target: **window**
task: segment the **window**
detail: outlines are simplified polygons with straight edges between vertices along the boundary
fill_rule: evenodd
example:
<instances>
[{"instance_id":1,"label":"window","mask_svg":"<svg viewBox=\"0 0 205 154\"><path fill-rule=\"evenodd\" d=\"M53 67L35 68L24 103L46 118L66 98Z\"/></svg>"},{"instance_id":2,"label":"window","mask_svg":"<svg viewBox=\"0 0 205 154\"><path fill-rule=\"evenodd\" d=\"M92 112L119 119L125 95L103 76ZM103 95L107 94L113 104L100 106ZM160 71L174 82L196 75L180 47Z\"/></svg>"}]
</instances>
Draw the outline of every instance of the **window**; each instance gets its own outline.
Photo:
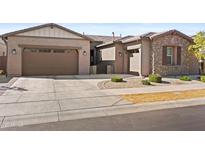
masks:
<instances>
[{"instance_id":1,"label":"window","mask_svg":"<svg viewBox=\"0 0 205 154\"><path fill-rule=\"evenodd\" d=\"M65 50L60 49L57 49L53 50L53 53L65 53Z\"/></svg>"},{"instance_id":2,"label":"window","mask_svg":"<svg viewBox=\"0 0 205 154\"><path fill-rule=\"evenodd\" d=\"M181 65L181 47L177 46L165 46L163 47L162 60L162 65Z\"/></svg>"},{"instance_id":3,"label":"window","mask_svg":"<svg viewBox=\"0 0 205 154\"><path fill-rule=\"evenodd\" d=\"M49 49L39 49L39 52L42 53L51 53L51 50Z\"/></svg>"},{"instance_id":4,"label":"window","mask_svg":"<svg viewBox=\"0 0 205 154\"><path fill-rule=\"evenodd\" d=\"M38 51L38 49L25 48L23 51L26 52L30 52L34 53Z\"/></svg>"},{"instance_id":5,"label":"window","mask_svg":"<svg viewBox=\"0 0 205 154\"><path fill-rule=\"evenodd\" d=\"M173 65L174 63L174 57L173 59L174 55L174 47L167 47L166 57L166 61L168 65Z\"/></svg>"}]
</instances>

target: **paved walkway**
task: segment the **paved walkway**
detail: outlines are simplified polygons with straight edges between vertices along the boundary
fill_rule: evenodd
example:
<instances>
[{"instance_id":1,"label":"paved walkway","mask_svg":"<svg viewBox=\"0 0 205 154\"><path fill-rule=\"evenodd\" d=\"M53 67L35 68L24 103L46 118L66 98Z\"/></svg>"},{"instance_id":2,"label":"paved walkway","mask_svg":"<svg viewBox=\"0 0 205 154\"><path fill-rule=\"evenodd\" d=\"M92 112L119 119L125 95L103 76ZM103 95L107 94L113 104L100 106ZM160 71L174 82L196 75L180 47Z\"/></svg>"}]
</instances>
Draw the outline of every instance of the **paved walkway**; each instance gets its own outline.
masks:
<instances>
[{"instance_id":1,"label":"paved walkway","mask_svg":"<svg viewBox=\"0 0 205 154\"><path fill-rule=\"evenodd\" d=\"M60 121L93 117L97 117L128 113L167 108L177 107L181 107L189 105L197 105L194 103L178 102L177 104L168 102L149 104L131 104L131 103L121 99L120 94L152 92L169 91L177 90L198 89L205 89L205 84L200 84L165 86L157 86L140 88L122 89L115 89L101 90L97 88L97 83L105 79L89 79L82 77L69 78L67 77L50 77L20 78L0 96L0 127L2 128L6 127L21 126L25 125L43 123ZM205 103L202 97L202 101L199 101L199 105Z\"/></svg>"}]
</instances>

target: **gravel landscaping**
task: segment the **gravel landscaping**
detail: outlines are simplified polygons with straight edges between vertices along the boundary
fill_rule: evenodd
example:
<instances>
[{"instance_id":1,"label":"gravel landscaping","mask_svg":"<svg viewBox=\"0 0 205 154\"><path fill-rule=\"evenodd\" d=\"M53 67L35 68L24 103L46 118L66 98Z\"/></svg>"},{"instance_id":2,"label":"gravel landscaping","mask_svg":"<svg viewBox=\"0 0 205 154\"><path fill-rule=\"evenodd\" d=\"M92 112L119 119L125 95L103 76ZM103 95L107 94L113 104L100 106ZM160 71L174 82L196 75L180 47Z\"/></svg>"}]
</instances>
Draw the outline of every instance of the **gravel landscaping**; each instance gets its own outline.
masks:
<instances>
[{"instance_id":1,"label":"gravel landscaping","mask_svg":"<svg viewBox=\"0 0 205 154\"><path fill-rule=\"evenodd\" d=\"M126 78L128 79L124 79L123 82L113 82L110 80L108 80L102 81L98 83L98 87L101 89L111 89L128 88L136 88L152 86L162 86L173 85L190 84L197 83L201 83L201 82L196 80L188 81L184 81L174 78L163 78L162 83L156 83L152 82L151 85L143 85L141 81L143 80L139 78Z\"/></svg>"}]
</instances>

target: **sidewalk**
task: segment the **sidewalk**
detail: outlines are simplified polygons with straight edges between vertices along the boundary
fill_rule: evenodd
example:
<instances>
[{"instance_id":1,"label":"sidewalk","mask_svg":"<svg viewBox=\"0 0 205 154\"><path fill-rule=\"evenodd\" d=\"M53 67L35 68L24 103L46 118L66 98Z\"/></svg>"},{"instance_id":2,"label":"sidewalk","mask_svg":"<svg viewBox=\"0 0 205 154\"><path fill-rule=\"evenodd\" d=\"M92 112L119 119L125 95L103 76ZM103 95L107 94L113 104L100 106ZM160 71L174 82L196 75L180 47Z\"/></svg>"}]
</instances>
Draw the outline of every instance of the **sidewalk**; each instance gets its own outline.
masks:
<instances>
[{"instance_id":1,"label":"sidewalk","mask_svg":"<svg viewBox=\"0 0 205 154\"><path fill-rule=\"evenodd\" d=\"M129 113L133 113L150 111L157 110L176 108L186 107L190 106L194 106L205 105L205 98L200 98L196 99L183 100L173 101L159 102L140 104L134 104L128 105L130 104L122 105L96 108L88 109L75 110L65 111L53 112L49 113L37 114L18 116L2 117L0 117L0 120L1 128L12 127L18 127L26 125L39 124L43 123L56 122L68 120L73 120L90 118L99 117L103 117L115 115L121 115Z\"/></svg>"},{"instance_id":2,"label":"sidewalk","mask_svg":"<svg viewBox=\"0 0 205 154\"><path fill-rule=\"evenodd\" d=\"M1 96L0 97L5 97L5 102L0 104L0 109L1 113L0 120L0 128L21 126L35 124L53 122L68 120L82 119L86 118L107 116L121 114L140 112L143 112L153 110L159 110L169 108L175 108L188 106L201 105L205 105L205 98L201 98L185 100L171 101L161 102L134 104L121 99L119 95L126 94L147 93L154 92L158 92L179 91L195 89L205 89L205 83L188 84L178 85L156 86L152 86L140 88L118 89L98 89L90 82L82 80L81 83L77 80L66 81L65 85L62 84L63 80L56 80L55 82L52 80L39 79L30 85L32 88L36 88L36 84L38 81L40 85L38 86L40 93L34 93L30 94L26 92L22 92L19 98L15 98L17 94L13 95ZM25 81L28 86L28 80L26 79L24 80L18 80L18 82L24 85ZM54 89L50 92L52 85L55 83ZM59 88L63 88L61 92L55 91ZM9 97L11 102L7 102ZM41 88L44 88L44 93ZM66 90L66 86L69 88ZM45 89L45 85L47 86ZM49 92L45 91L49 90Z\"/></svg>"}]
</instances>

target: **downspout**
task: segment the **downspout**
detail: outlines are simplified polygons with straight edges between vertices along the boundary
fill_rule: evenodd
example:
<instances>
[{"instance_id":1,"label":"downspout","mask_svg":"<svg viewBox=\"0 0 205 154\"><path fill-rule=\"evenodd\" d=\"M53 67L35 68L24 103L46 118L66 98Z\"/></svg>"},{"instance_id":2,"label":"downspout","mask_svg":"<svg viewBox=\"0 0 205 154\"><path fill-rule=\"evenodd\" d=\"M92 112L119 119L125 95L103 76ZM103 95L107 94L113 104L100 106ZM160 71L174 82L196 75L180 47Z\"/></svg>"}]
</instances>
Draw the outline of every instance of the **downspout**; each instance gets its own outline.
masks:
<instances>
[{"instance_id":1,"label":"downspout","mask_svg":"<svg viewBox=\"0 0 205 154\"><path fill-rule=\"evenodd\" d=\"M3 37L1 37L4 42L6 46L6 77L8 77L7 73L7 69L8 57L8 43L6 39L4 38L6 37L1 36Z\"/></svg>"}]
</instances>

